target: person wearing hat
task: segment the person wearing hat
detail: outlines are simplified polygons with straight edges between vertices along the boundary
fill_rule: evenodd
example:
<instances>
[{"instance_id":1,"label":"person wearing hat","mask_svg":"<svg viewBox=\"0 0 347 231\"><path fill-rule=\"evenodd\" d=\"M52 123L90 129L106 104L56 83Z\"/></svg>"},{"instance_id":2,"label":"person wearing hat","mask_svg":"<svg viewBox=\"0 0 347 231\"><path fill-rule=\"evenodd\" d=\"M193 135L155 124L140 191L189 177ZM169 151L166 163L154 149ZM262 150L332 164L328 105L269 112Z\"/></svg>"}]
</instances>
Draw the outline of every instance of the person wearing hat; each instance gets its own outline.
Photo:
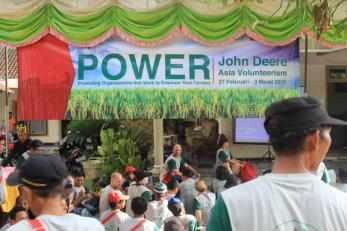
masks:
<instances>
[{"instance_id":1,"label":"person wearing hat","mask_svg":"<svg viewBox=\"0 0 347 231\"><path fill-rule=\"evenodd\" d=\"M155 200L148 203L147 213L146 211L145 216L148 220L149 220L157 224L161 231L164 227L164 221L169 217L173 216L167 206L168 206L168 202L165 197L167 190L167 186L163 183L159 182L155 184L154 188L154 192Z\"/></svg>"},{"instance_id":2,"label":"person wearing hat","mask_svg":"<svg viewBox=\"0 0 347 231\"><path fill-rule=\"evenodd\" d=\"M197 228L197 223L196 218L192 215L188 214L184 214L183 205L183 203L178 198L172 197L168 202L168 207L174 216L167 218L164 223L164 230L171 230L170 227L171 221L175 220L177 222L183 225L184 229L181 230L184 231L195 231Z\"/></svg>"},{"instance_id":3,"label":"person wearing hat","mask_svg":"<svg viewBox=\"0 0 347 231\"><path fill-rule=\"evenodd\" d=\"M140 171L136 171L134 172L136 184L130 186L128 191L129 199L127 202L126 208L126 212L130 215L133 216L131 209L131 203L133 198L138 197L142 197L147 200L148 203L151 200L152 196L151 190L146 187L146 186L148 183L148 176L149 178L152 174L149 172Z\"/></svg>"},{"instance_id":4,"label":"person wearing hat","mask_svg":"<svg viewBox=\"0 0 347 231\"><path fill-rule=\"evenodd\" d=\"M222 192L212 211L207 230L211 231L250 230L271 230L275 231L286 230L345 230L347 226L347 195L330 186L311 173L316 170L324 158L331 144L330 130L332 125L347 125L347 122L331 118L321 107L320 102L316 99L308 97L296 97L287 99L274 103L268 107L265 113L264 127L269 136L269 141L275 152L276 156L272 172L262 177L229 189Z\"/></svg>"},{"instance_id":5,"label":"person wearing hat","mask_svg":"<svg viewBox=\"0 0 347 231\"><path fill-rule=\"evenodd\" d=\"M147 209L148 203L146 199L142 197L134 197L131 203L131 209L134 216L132 219L124 221L119 227L119 231L159 231L158 227L155 223L144 218L144 214L145 214Z\"/></svg>"},{"instance_id":6,"label":"person wearing hat","mask_svg":"<svg viewBox=\"0 0 347 231\"><path fill-rule=\"evenodd\" d=\"M63 161L57 157L47 154L31 156L22 166L20 170L13 173L8 177L8 184L13 186L22 184L23 201L27 202L30 209L36 217L34 220L28 220L22 221L10 227L7 231L30 231L34 230L47 231L58 231L62 230L69 231L81 230L92 231L103 231L104 229L101 223L95 219L83 217L70 213L67 214L63 207L63 195L65 187L65 183L64 179L68 176L68 170Z\"/></svg>"},{"instance_id":7,"label":"person wearing hat","mask_svg":"<svg viewBox=\"0 0 347 231\"><path fill-rule=\"evenodd\" d=\"M195 181L192 177L193 177L193 173L189 170L188 171L187 169L182 171L182 181L179 185L179 190L184 203L184 206L186 213L194 215L193 214L193 201L194 199L198 194L194 187Z\"/></svg>"},{"instance_id":8,"label":"person wearing hat","mask_svg":"<svg viewBox=\"0 0 347 231\"><path fill-rule=\"evenodd\" d=\"M135 184L134 177L135 179L134 171L135 173L136 168L132 166L128 166L127 168L126 166L125 173L125 180L122 185L122 187L123 191L127 194L128 192L128 188L129 190L130 185Z\"/></svg>"},{"instance_id":9,"label":"person wearing hat","mask_svg":"<svg viewBox=\"0 0 347 231\"><path fill-rule=\"evenodd\" d=\"M107 210L100 215L100 219L101 223L105 226L105 230L108 231L117 231L120 224L125 221L130 219L129 215L121 211L125 206L125 202L128 198L128 196L121 194L123 193L119 191L115 191L110 193L109 194L108 199L109 201L110 209Z\"/></svg>"},{"instance_id":10,"label":"person wearing hat","mask_svg":"<svg viewBox=\"0 0 347 231\"><path fill-rule=\"evenodd\" d=\"M18 141L16 141L13 147L13 148L6 159L2 162L2 166L6 166L10 164L12 161L13 160L17 161L18 158L25 152L29 150L30 150L30 146L31 140L28 136L27 134L27 130L25 126L22 126L18 128Z\"/></svg>"},{"instance_id":11,"label":"person wearing hat","mask_svg":"<svg viewBox=\"0 0 347 231\"><path fill-rule=\"evenodd\" d=\"M109 185L104 188L100 197L99 208L99 210L100 214L104 212L109 209L109 204L108 195L112 192L116 191L120 191L123 180L123 178L121 174L117 172L114 172L111 176L111 180Z\"/></svg>"}]
</instances>

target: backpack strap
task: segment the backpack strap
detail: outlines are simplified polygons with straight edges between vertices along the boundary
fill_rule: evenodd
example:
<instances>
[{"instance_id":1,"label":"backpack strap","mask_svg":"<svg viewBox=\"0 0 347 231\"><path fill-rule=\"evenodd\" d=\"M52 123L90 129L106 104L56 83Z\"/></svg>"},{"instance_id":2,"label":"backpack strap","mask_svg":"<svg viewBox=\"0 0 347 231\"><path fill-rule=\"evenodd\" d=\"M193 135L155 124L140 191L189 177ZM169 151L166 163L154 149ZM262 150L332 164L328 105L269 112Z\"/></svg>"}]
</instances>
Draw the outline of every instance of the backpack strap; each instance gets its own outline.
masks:
<instances>
[{"instance_id":1,"label":"backpack strap","mask_svg":"<svg viewBox=\"0 0 347 231\"><path fill-rule=\"evenodd\" d=\"M142 219L137 225L133 227L130 231L137 231L146 221L146 219Z\"/></svg>"},{"instance_id":2,"label":"backpack strap","mask_svg":"<svg viewBox=\"0 0 347 231\"><path fill-rule=\"evenodd\" d=\"M41 222L37 217L36 219L28 220L29 223L33 229L33 231L47 231L45 227L44 227Z\"/></svg>"},{"instance_id":3,"label":"backpack strap","mask_svg":"<svg viewBox=\"0 0 347 231\"><path fill-rule=\"evenodd\" d=\"M117 215L117 212L111 212L104 220L103 219L101 223L103 224L103 225L107 223L110 219L116 215Z\"/></svg>"}]
</instances>

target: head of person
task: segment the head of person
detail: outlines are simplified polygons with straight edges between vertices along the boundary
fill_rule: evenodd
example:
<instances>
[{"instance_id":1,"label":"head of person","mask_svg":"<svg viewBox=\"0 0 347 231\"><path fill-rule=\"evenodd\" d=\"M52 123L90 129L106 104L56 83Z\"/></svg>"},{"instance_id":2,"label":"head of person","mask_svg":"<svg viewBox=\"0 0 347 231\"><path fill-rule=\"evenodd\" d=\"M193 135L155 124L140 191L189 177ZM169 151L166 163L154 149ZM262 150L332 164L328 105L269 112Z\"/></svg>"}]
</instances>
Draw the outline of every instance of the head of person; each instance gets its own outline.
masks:
<instances>
[{"instance_id":1,"label":"head of person","mask_svg":"<svg viewBox=\"0 0 347 231\"><path fill-rule=\"evenodd\" d=\"M179 182L173 178L167 183L167 190L171 193L169 194L174 194L176 195L178 193L179 189Z\"/></svg>"},{"instance_id":2,"label":"head of person","mask_svg":"<svg viewBox=\"0 0 347 231\"><path fill-rule=\"evenodd\" d=\"M164 227L164 231L180 231L185 229L185 228L182 222L178 220L172 219L174 220L171 220L165 223Z\"/></svg>"},{"instance_id":3,"label":"head of person","mask_svg":"<svg viewBox=\"0 0 347 231\"><path fill-rule=\"evenodd\" d=\"M113 189L121 189L122 184L123 180L123 178L121 174L117 172L114 172L111 176L111 180L110 184Z\"/></svg>"},{"instance_id":4,"label":"head of person","mask_svg":"<svg viewBox=\"0 0 347 231\"><path fill-rule=\"evenodd\" d=\"M165 196L167 192L167 186L163 183L159 182L154 185L154 192L155 198L156 200L160 200L164 198L165 198Z\"/></svg>"},{"instance_id":5,"label":"head of person","mask_svg":"<svg viewBox=\"0 0 347 231\"><path fill-rule=\"evenodd\" d=\"M41 155L35 155L31 157L22 165L21 169L10 174L8 178L8 186L22 185L22 199L24 203L27 203L29 208L36 217L41 214L42 210L48 201L55 201L61 204L65 187L64 178L65 180L68 174L68 170L64 162L56 156L48 154L43 154Z\"/></svg>"},{"instance_id":6,"label":"head of person","mask_svg":"<svg viewBox=\"0 0 347 231\"><path fill-rule=\"evenodd\" d=\"M110 192L108 196L109 205L112 211L113 210L122 210L125 206L125 201L129 199L129 197L125 195L123 195L121 191L117 190L116 191Z\"/></svg>"},{"instance_id":7,"label":"head of person","mask_svg":"<svg viewBox=\"0 0 347 231\"><path fill-rule=\"evenodd\" d=\"M332 125L347 125L347 122L332 118L321 107L320 102L316 99L309 97L296 97L283 100L272 104L266 109L264 126L266 131L269 136L269 141L273 148L278 158L284 157L289 158L296 158L300 155L303 155L303 163L308 171L316 171L319 165L324 158L330 146L331 142L330 132Z\"/></svg>"},{"instance_id":8,"label":"head of person","mask_svg":"<svg viewBox=\"0 0 347 231\"><path fill-rule=\"evenodd\" d=\"M227 189L232 187L237 186L237 177L233 174L229 174L228 176L225 184L224 187L225 188Z\"/></svg>"},{"instance_id":9,"label":"head of person","mask_svg":"<svg viewBox=\"0 0 347 231\"><path fill-rule=\"evenodd\" d=\"M127 166L125 170L125 178L129 181L133 181L135 177L134 173L136 169L134 166Z\"/></svg>"},{"instance_id":10,"label":"head of person","mask_svg":"<svg viewBox=\"0 0 347 231\"><path fill-rule=\"evenodd\" d=\"M13 225L19 222L28 218L27 212L25 207L19 207L15 206L10 212L9 216L10 218L11 224Z\"/></svg>"},{"instance_id":11,"label":"head of person","mask_svg":"<svg viewBox=\"0 0 347 231\"><path fill-rule=\"evenodd\" d=\"M80 187L84 185L85 179L85 175L83 171L81 169L79 172L78 170L75 174L74 185L76 187Z\"/></svg>"},{"instance_id":12,"label":"head of person","mask_svg":"<svg viewBox=\"0 0 347 231\"><path fill-rule=\"evenodd\" d=\"M180 144L175 144L173 147L173 148L172 152L175 157L179 157L180 156L182 152L182 148Z\"/></svg>"},{"instance_id":13,"label":"head of person","mask_svg":"<svg viewBox=\"0 0 347 231\"><path fill-rule=\"evenodd\" d=\"M180 216L182 211L182 204L181 200L180 200L177 198L174 197L172 198L168 201L168 208L174 216Z\"/></svg>"},{"instance_id":14,"label":"head of person","mask_svg":"<svg viewBox=\"0 0 347 231\"><path fill-rule=\"evenodd\" d=\"M132 200L131 205L131 209L133 212L135 216L140 216L144 215L147 210L148 203L146 199L142 197L136 197Z\"/></svg>"},{"instance_id":15,"label":"head of person","mask_svg":"<svg viewBox=\"0 0 347 231\"><path fill-rule=\"evenodd\" d=\"M203 180L196 180L194 185L196 190L198 193L202 193L208 191L208 188L206 184Z\"/></svg>"},{"instance_id":16,"label":"head of person","mask_svg":"<svg viewBox=\"0 0 347 231\"><path fill-rule=\"evenodd\" d=\"M340 183L347 184L347 169L345 168L339 168L338 173L338 179Z\"/></svg>"},{"instance_id":17,"label":"head of person","mask_svg":"<svg viewBox=\"0 0 347 231\"><path fill-rule=\"evenodd\" d=\"M13 113L11 112L9 112L9 118L11 119L13 115Z\"/></svg>"},{"instance_id":18,"label":"head of person","mask_svg":"<svg viewBox=\"0 0 347 231\"><path fill-rule=\"evenodd\" d=\"M193 177L194 175L194 174L191 170L187 169L184 169L182 172L182 180L185 180Z\"/></svg>"},{"instance_id":19,"label":"head of person","mask_svg":"<svg viewBox=\"0 0 347 231\"><path fill-rule=\"evenodd\" d=\"M228 149L229 147L229 141L224 134L222 134L219 136L218 143L219 144L217 144L219 148L221 148Z\"/></svg>"},{"instance_id":20,"label":"head of person","mask_svg":"<svg viewBox=\"0 0 347 231\"><path fill-rule=\"evenodd\" d=\"M136 171L134 172L135 178L135 180L137 184L146 185L147 185L149 181L149 177L153 174L149 172L140 171Z\"/></svg>"},{"instance_id":21,"label":"head of person","mask_svg":"<svg viewBox=\"0 0 347 231\"><path fill-rule=\"evenodd\" d=\"M18 138L19 142L24 143L28 138L27 134L26 127L22 126L18 128Z\"/></svg>"},{"instance_id":22,"label":"head of person","mask_svg":"<svg viewBox=\"0 0 347 231\"><path fill-rule=\"evenodd\" d=\"M32 140L29 145L30 151L30 153L31 155L42 154L43 150L43 142L39 140L35 139L36 140Z\"/></svg>"}]
</instances>

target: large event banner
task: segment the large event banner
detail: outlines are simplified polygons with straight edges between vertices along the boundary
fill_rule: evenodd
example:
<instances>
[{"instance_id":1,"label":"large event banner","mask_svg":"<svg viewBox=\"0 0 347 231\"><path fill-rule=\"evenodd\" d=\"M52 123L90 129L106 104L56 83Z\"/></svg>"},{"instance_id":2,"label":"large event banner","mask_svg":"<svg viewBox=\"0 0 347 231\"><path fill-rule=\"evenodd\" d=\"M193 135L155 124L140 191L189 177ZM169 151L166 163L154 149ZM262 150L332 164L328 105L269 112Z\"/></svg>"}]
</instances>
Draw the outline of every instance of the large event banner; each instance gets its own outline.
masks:
<instances>
[{"instance_id":1,"label":"large event banner","mask_svg":"<svg viewBox=\"0 0 347 231\"><path fill-rule=\"evenodd\" d=\"M179 38L169 43L156 47L138 47L113 38L97 46L90 48L81 48L70 45L65 48L55 49L58 54L49 54L55 57L61 53L66 57L66 48L69 54L70 63L42 64L36 63L42 70L51 65L57 70L54 74L52 70L43 75L45 79L52 79L46 75L55 74L55 81L58 75L65 76L64 86L70 84L71 91L62 95L61 100L69 100L60 105L66 113L57 115L66 119L118 119L161 118L195 118L199 117L214 118L241 117L262 117L267 106L273 102L281 99L299 95L300 73L299 46L297 42L281 47L274 47L266 46L246 38L241 39L225 46L215 47L204 46L189 40ZM42 62L50 62L47 55ZM44 87L44 79L40 79L41 87ZM34 119L44 119L37 115ZM30 70L30 64L24 67ZM65 53L58 50L65 49Z\"/></svg>"}]
</instances>

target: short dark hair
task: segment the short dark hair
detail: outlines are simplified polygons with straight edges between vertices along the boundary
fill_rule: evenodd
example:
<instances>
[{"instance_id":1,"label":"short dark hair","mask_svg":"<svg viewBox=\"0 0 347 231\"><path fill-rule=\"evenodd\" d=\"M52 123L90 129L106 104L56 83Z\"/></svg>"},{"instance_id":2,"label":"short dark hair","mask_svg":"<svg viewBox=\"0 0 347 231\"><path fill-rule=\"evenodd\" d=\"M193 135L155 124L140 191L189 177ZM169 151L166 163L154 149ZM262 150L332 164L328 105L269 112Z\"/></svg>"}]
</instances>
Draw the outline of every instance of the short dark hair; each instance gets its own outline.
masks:
<instances>
[{"instance_id":1,"label":"short dark hair","mask_svg":"<svg viewBox=\"0 0 347 231\"><path fill-rule=\"evenodd\" d=\"M224 134L220 134L218 138L218 142L217 146L220 148L225 144L223 143L229 142L229 141L225 135Z\"/></svg>"},{"instance_id":2,"label":"short dark hair","mask_svg":"<svg viewBox=\"0 0 347 231\"><path fill-rule=\"evenodd\" d=\"M143 215L147 210L148 203L146 199L142 197L136 197L132 200L131 205L131 209L135 215Z\"/></svg>"},{"instance_id":3,"label":"short dark hair","mask_svg":"<svg viewBox=\"0 0 347 231\"><path fill-rule=\"evenodd\" d=\"M26 208L25 208L21 206L16 206L10 211L9 216L11 220L13 220L17 217L15 216L20 212L24 212L22 211L26 212Z\"/></svg>"},{"instance_id":4,"label":"short dark hair","mask_svg":"<svg viewBox=\"0 0 347 231\"><path fill-rule=\"evenodd\" d=\"M36 149L43 146L43 142L37 139L33 140L32 140L29 145L29 148L32 149Z\"/></svg>"},{"instance_id":5,"label":"short dark hair","mask_svg":"<svg viewBox=\"0 0 347 231\"><path fill-rule=\"evenodd\" d=\"M182 171L182 175L188 177L188 178L192 178L194 174L191 170L187 169L185 169Z\"/></svg>"},{"instance_id":6,"label":"short dark hair","mask_svg":"<svg viewBox=\"0 0 347 231\"><path fill-rule=\"evenodd\" d=\"M79 171L75 171L74 176L75 178L80 177L85 177L85 174L83 170L77 170Z\"/></svg>"},{"instance_id":7,"label":"short dark hair","mask_svg":"<svg viewBox=\"0 0 347 231\"><path fill-rule=\"evenodd\" d=\"M226 182L224 186L226 189L229 188L230 188L237 185L237 177L233 174L229 174L229 176L227 178Z\"/></svg>"},{"instance_id":8,"label":"short dark hair","mask_svg":"<svg viewBox=\"0 0 347 231\"><path fill-rule=\"evenodd\" d=\"M176 180L172 178L168 183L167 185L167 189L169 190L173 190L177 188L179 188L179 182Z\"/></svg>"},{"instance_id":9,"label":"short dark hair","mask_svg":"<svg viewBox=\"0 0 347 231\"><path fill-rule=\"evenodd\" d=\"M64 190L65 192L65 185L62 181L62 183L55 187L51 189L39 190L35 189L31 189L33 193L37 196L42 198L46 198L60 196L64 197L65 195Z\"/></svg>"},{"instance_id":10,"label":"short dark hair","mask_svg":"<svg viewBox=\"0 0 347 231\"><path fill-rule=\"evenodd\" d=\"M276 154L289 155L297 154L299 152L303 150L305 141L308 136L314 134L317 130L320 131L320 138L324 140L323 132L325 127L316 127L318 128L307 129L302 131L294 132L287 132L283 134L277 136L269 134L269 141L273 148L276 153Z\"/></svg>"},{"instance_id":11,"label":"short dark hair","mask_svg":"<svg viewBox=\"0 0 347 231\"><path fill-rule=\"evenodd\" d=\"M115 210L117 207L117 202L109 202L109 207L112 209L110 210Z\"/></svg>"}]
</instances>

